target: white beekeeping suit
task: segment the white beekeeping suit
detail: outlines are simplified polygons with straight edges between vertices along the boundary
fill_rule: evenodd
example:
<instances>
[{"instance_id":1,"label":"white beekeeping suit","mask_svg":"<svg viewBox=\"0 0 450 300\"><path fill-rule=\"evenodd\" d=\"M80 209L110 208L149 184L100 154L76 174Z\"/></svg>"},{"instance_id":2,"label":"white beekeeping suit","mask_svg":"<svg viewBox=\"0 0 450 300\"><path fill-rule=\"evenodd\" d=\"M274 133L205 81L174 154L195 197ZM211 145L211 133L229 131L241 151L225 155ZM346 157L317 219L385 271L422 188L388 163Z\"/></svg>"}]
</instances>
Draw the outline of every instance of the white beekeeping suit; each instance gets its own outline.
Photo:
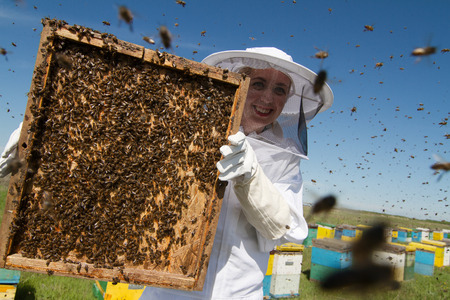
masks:
<instances>
[{"instance_id":1,"label":"white beekeeping suit","mask_svg":"<svg viewBox=\"0 0 450 300\"><path fill-rule=\"evenodd\" d=\"M18 155L17 150L18 152L18 143L22 126L22 123L20 123L19 127L12 133L6 145L4 150L1 155L0 160L0 177L4 177L10 173L11 173L13 164L17 159Z\"/></svg>"},{"instance_id":2,"label":"white beekeeping suit","mask_svg":"<svg viewBox=\"0 0 450 300\"><path fill-rule=\"evenodd\" d=\"M201 292L192 292L150 287L146 289L140 299L263 299L262 283L267 267L270 252L275 246L288 242L300 243L307 237L308 227L303 215L302 193L303 183L300 171L300 161L306 158L306 147L296 139L300 134L300 124L302 117L305 123L311 120L317 112L323 111L330 107L333 100L333 96L327 84L317 96L311 91L315 76L313 72L293 62L291 57L276 48L252 48L245 51L229 51L214 53L202 62L236 71L245 66L258 69L274 68L288 75L294 84L279 120L269 125L260 133L253 132L247 135L240 133L229 137L231 146L222 147L221 151L225 161L231 152L246 153L229 159L240 164L236 172L243 171L234 178L227 169L227 163L218 162L218 168L221 173L220 179L228 179L228 185L225 191L213 247L209 262L205 284ZM301 98L304 102L301 107Z\"/></svg>"}]
</instances>

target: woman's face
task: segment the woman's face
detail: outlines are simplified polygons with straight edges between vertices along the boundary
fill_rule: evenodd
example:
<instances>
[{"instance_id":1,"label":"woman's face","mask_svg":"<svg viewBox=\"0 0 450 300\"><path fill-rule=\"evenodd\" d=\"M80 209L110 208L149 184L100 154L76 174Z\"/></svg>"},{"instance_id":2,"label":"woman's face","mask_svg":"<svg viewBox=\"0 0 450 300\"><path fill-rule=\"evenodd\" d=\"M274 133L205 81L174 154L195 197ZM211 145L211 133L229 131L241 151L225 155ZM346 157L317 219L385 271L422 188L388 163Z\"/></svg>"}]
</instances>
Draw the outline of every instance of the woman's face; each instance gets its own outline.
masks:
<instances>
[{"instance_id":1,"label":"woman's face","mask_svg":"<svg viewBox=\"0 0 450 300\"><path fill-rule=\"evenodd\" d=\"M243 126L245 135L255 131L257 133L261 133L265 126L274 122L278 117L282 111L287 99L288 94L290 89L291 81L289 77L278 70L272 69L252 69L249 75L251 79L247 97L241 122L241 126Z\"/></svg>"}]
</instances>

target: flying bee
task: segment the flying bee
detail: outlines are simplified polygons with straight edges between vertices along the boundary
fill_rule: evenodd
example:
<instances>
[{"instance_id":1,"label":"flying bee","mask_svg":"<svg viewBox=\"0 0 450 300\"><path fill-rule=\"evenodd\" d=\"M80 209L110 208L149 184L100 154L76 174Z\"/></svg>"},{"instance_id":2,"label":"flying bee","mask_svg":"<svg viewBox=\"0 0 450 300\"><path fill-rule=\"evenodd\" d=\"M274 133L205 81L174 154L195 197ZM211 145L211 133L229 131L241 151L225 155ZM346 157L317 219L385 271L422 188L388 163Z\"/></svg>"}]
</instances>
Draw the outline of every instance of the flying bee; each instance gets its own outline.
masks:
<instances>
[{"instance_id":1,"label":"flying bee","mask_svg":"<svg viewBox=\"0 0 450 300\"><path fill-rule=\"evenodd\" d=\"M153 45L154 43L155 45L155 41L151 38L147 36L143 36L143 37L142 39L148 43Z\"/></svg>"},{"instance_id":2,"label":"flying bee","mask_svg":"<svg viewBox=\"0 0 450 300\"><path fill-rule=\"evenodd\" d=\"M441 53L445 53L450 52L450 49L448 48L443 48L445 49L441 49Z\"/></svg>"},{"instance_id":3,"label":"flying bee","mask_svg":"<svg viewBox=\"0 0 450 300\"><path fill-rule=\"evenodd\" d=\"M373 31L374 29L373 25L364 25L364 31Z\"/></svg>"},{"instance_id":4,"label":"flying bee","mask_svg":"<svg viewBox=\"0 0 450 300\"><path fill-rule=\"evenodd\" d=\"M382 223L373 225L369 228L364 230L360 239L355 242L352 247L353 253L353 262L355 266L358 265L360 266L369 263L372 259L372 252L381 246L385 243L385 237L386 225Z\"/></svg>"},{"instance_id":5,"label":"flying bee","mask_svg":"<svg viewBox=\"0 0 450 300\"><path fill-rule=\"evenodd\" d=\"M8 52L6 49L2 48L0 48L0 54L4 56L5 56L5 60L8 60L6 54L7 56Z\"/></svg>"},{"instance_id":6,"label":"flying bee","mask_svg":"<svg viewBox=\"0 0 450 300\"><path fill-rule=\"evenodd\" d=\"M202 31L201 31L200 35L201 33L201 36L205 36L206 32L206 30Z\"/></svg>"},{"instance_id":7,"label":"flying bee","mask_svg":"<svg viewBox=\"0 0 450 300\"><path fill-rule=\"evenodd\" d=\"M357 109L354 105L351 109L351 115L356 112L357 112Z\"/></svg>"},{"instance_id":8,"label":"flying bee","mask_svg":"<svg viewBox=\"0 0 450 300\"><path fill-rule=\"evenodd\" d=\"M433 174L438 174L440 170L447 172L450 171L450 162L444 160L443 158L436 154L433 155L433 156L436 161L431 167L431 169L435 170L435 173ZM443 173L438 177L438 181L441 179L444 173Z\"/></svg>"},{"instance_id":9,"label":"flying bee","mask_svg":"<svg viewBox=\"0 0 450 300\"><path fill-rule=\"evenodd\" d=\"M384 64L381 62L379 62L375 64L375 68L376 68L380 69Z\"/></svg>"},{"instance_id":10,"label":"flying bee","mask_svg":"<svg viewBox=\"0 0 450 300\"><path fill-rule=\"evenodd\" d=\"M166 26L163 25L158 28L160 38L161 38L162 43L166 49L172 48L171 47L172 39L172 35L169 30Z\"/></svg>"},{"instance_id":11,"label":"flying bee","mask_svg":"<svg viewBox=\"0 0 450 300\"><path fill-rule=\"evenodd\" d=\"M318 94L321 90L322 88L325 84L327 77L327 72L324 70L320 70L317 75L313 85L313 90L315 94Z\"/></svg>"},{"instance_id":12,"label":"flying bee","mask_svg":"<svg viewBox=\"0 0 450 300\"><path fill-rule=\"evenodd\" d=\"M328 212L335 206L337 201L335 196L331 195L330 195L322 198L321 198L314 203L307 218L306 217L307 222L309 221L312 216L319 213L323 213Z\"/></svg>"},{"instance_id":13,"label":"flying bee","mask_svg":"<svg viewBox=\"0 0 450 300\"><path fill-rule=\"evenodd\" d=\"M314 48L319 51L315 53L314 58L321 59L323 60L324 59L328 57L329 55L330 54L326 51L320 49L316 47Z\"/></svg>"},{"instance_id":14,"label":"flying bee","mask_svg":"<svg viewBox=\"0 0 450 300\"><path fill-rule=\"evenodd\" d=\"M126 22L130 27L130 31L133 31L132 25L133 19L134 17L132 12L125 6L119 6L118 11L119 9L119 21L122 20Z\"/></svg>"},{"instance_id":15,"label":"flying bee","mask_svg":"<svg viewBox=\"0 0 450 300\"><path fill-rule=\"evenodd\" d=\"M435 53L436 53L437 48L432 46L428 46L426 47L421 47L413 49L411 55L416 56L426 56L431 55Z\"/></svg>"},{"instance_id":16,"label":"flying bee","mask_svg":"<svg viewBox=\"0 0 450 300\"><path fill-rule=\"evenodd\" d=\"M182 5L180 6L185 7L186 3L185 1L180 0L176 0L176 3Z\"/></svg>"},{"instance_id":17,"label":"flying bee","mask_svg":"<svg viewBox=\"0 0 450 300\"><path fill-rule=\"evenodd\" d=\"M106 26L110 26L110 23L106 21L102 21L102 23Z\"/></svg>"}]
</instances>

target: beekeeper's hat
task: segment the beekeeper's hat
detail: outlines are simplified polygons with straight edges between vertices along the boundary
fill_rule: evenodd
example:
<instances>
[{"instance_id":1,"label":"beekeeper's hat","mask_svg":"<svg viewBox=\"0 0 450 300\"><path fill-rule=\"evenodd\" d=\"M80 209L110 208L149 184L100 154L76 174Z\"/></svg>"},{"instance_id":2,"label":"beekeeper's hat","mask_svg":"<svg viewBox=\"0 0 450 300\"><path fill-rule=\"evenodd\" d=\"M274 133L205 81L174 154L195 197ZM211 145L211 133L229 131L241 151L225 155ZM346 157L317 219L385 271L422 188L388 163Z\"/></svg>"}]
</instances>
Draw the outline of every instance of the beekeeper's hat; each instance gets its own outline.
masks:
<instances>
[{"instance_id":1,"label":"beekeeper's hat","mask_svg":"<svg viewBox=\"0 0 450 300\"><path fill-rule=\"evenodd\" d=\"M303 107L306 123L310 121L318 112L322 112L328 109L333 103L333 94L329 86L325 83L319 93L316 94L313 89L317 74L305 67L294 62L291 56L276 48L272 47L259 47L255 48L248 48L244 51L238 50L225 51L214 53L206 57L202 62L206 64L223 68L235 72L239 72L242 68L247 67L258 69L262 69L273 68L282 72L289 76L293 83L290 93L281 115L287 117L297 115L297 121L300 110L300 106L302 95L304 100Z\"/></svg>"}]
</instances>

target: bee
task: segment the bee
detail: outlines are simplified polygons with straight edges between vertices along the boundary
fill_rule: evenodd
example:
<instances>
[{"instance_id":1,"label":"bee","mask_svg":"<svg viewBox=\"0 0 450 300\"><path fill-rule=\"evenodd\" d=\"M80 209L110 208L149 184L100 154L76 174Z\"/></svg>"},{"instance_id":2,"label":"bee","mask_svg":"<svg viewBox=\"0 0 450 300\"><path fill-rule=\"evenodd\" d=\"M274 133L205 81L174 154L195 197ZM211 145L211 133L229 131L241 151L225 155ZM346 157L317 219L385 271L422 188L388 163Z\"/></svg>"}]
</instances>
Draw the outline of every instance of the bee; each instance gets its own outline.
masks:
<instances>
[{"instance_id":1,"label":"bee","mask_svg":"<svg viewBox=\"0 0 450 300\"><path fill-rule=\"evenodd\" d=\"M446 118L441 122L438 124L442 126L441 127L445 125L447 125L447 120L449 119Z\"/></svg>"},{"instance_id":2,"label":"bee","mask_svg":"<svg viewBox=\"0 0 450 300\"><path fill-rule=\"evenodd\" d=\"M450 52L450 49L448 48L443 48L445 49L441 49L441 53L445 53Z\"/></svg>"},{"instance_id":3,"label":"bee","mask_svg":"<svg viewBox=\"0 0 450 300\"><path fill-rule=\"evenodd\" d=\"M9 53L8 52L6 49L2 48L0 48L0 54L6 57L5 58L7 61L7 56L5 56Z\"/></svg>"},{"instance_id":4,"label":"bee","mask_svg":"<svg viewBox=\"0 0 450 300\"><path fill-rule=\"evenodd\" d=\"M351 115L357 111L357 109L354 105L351 109Z\"/></svg>"},{"instance_id":5,"label":"bee","mask_svg":"<svg viewBox=\"0 0 450 300\"><path fill-rule=\"evenodd\" d=\"M125 6L119 6L119 20L122 20L126 22L130 27L130 31L133 31L132 24L134 16L133 15L131 11Z\"/></svg>"},{"instance_id":6,"label":"bee","mask_svg":"<svg viewBox=\"0 0 450 300\"><path fill-rule=\"evenodd\" d=\"M159 27L158 32L159 30L159 35L161 39L162 43L166 49L171 48L172 38L172 36L169 30L166 26L163 25Z\"/></svg>"},{"instance_id":7,"label":"bee","mask_svg":"<svg viewBox=\"0 0 450 300\"><path fill-rule=\"evenodd\" d=\"M332 290L346 288L351 288L356 292L360 292L372 288L387 287L391 289L397 289L400 287L398 282L393 280L393 267L382 265L377 265L372 263L361 267L355 266L345 270L335 272L325 278L325 280L321 282L321 288L325 290Z\"/></svg>"},{"instance_id":8,"label":"bee","mask_svg":"<svg viewBox=\"0 0 450 300\"><path fill-rule=\"evenodd\" d=\"M381 62L379 62L375 64L375 68L376 68L380 69L384 64Z\"/></svg>"},{"instance_id":9,"label":"bee","mask_svg":"<svg viewBox=\"0 0 450 300\"><path fill-rule=\"evenodd\" d=\"M176 0L176 3L182 5L180 6L185 7L186 3L185 1L180 0Z\"/></svg>"},{"instance_id":10,"label":"bee","mask_svg":"<svg viewBox=\"0 0 450 300\"><path fill-rule=\"evenodd\" d=\"M59 53L59 52L55 54L55 58L59 66L60 66L67 69L71 69L72 67L72 59L68 56L62 53Z\"/></svg>"},{"instance_id":11,"label":"bee","mask_svg":"<svg viewBox=\"0 0 450 300\"><path fill-rule=\"evenodd\" d=\"M110 26L110 23L106 21L102 21L102 23L106 26Z\"/></svg>"},{"instance_id":12,"label":"bee","mask_svg":"<svg viewBox=\"0 0 450 300\"><path fill-rule=\"evenodd\" d=\"M411 55L416 56L426 56L431 55L435 53L436 53L437 48L436 47L428 46L427 47L417 48L413 49Z\"/></svg>"},{"instance_id":13,"label":"bee","mask_svg":"<svg viewBox=\"0 0 450 300\"><path fill-rule=\"evenodd\" d=\"M435 173L433 174L438 174L439 170L445 171L446 172L450 171L450 162L444 160L443 158L436 154L433 155L433 156L436 161L431 167L431 169L435 170ZM441 179L444 173L443 173L438 177L438 181Z\"/></svg>"},{"instance_id":14,"label":"bee","mask_svg":"<svg viewBox=\"0 0 450 300\"><path fill-rule=\"evenodd\" d=\"M324 85L326 81L327 77L327 72L324 70L320 70L317 75L313 85L313 90L315 94L318 94Z\"/></svg>"},{"instance_id":15,"label":"bee","mask_svg":"<svg viewBox=\"0 0 450 300\"><path fill-rule=\"evenodd\" d=\"M148 43L151 44L155 44L155 41L149 37L147 36L143 36L143 37L142 39Z\"/></svg>"},{"instance_id":16,"label":"bee","mask_svg":"<svg viewBox=\"0 0 450 300\"><path fill-rule=\"evenodd\" d=\"M320 49L316 47L315 48L319 51L315 53L314 57L320 59L324 59L328 57L329 55L330 54L326 51Z\"/></svg>"},{"instance_id":17,"label":"bee","mask_svg":"<svg viewBox=\"0 0 450 300\"><path fill-rule=\"evenodd\" d=\"M337 201L335 196L331 195L321 198L314 203L306 220L308 220L314 215L319 213L328 212L335 206Z\"/></svg>"},{"instance_id":18,"label":"bee","mask_svg":"<svg viewBox=\"0 0 450 300\"><path fill-rule=\"evenodd\" d=\"M373 25L364 25L364 31L373 31L374 29Z\"/></svg>"},{"instance_id":19,"label":"bee","mask_svg":"<svg viewBox=\"0 0 450 300\"><path fill-rule=\"evenodd\" d=\"M202 30L200 34L202 35L200 36L205 36L206 32L205 30L203 32Z\"/></svg>"}]
</instances>

